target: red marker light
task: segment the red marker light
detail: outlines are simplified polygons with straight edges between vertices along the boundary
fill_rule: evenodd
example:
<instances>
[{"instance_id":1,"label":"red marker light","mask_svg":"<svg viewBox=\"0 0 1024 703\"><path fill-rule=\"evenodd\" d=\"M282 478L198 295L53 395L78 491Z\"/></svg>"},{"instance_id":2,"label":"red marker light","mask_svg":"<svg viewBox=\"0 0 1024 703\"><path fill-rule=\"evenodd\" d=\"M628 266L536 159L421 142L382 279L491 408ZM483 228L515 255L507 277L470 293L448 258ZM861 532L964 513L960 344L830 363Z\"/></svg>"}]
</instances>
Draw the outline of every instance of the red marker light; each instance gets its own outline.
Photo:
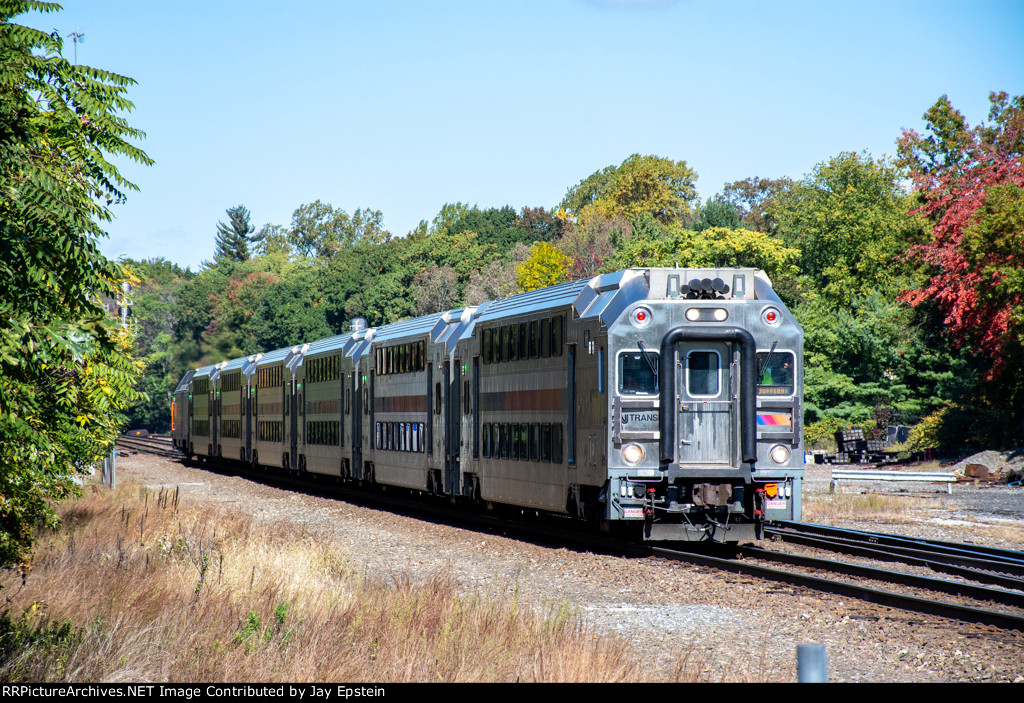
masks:
<instances>
[{"instance_id":1,"label":"red marker light","mask_svg":"<svg viewBox=\"0 0 1024 703\"><path fill-rule=\"evenodd\" d=\"M774 312L770 311L766 314L766 319L771 323L775 322L776 318L776 314Z\"/></svg>"},{"instance_id":2,"label":"red marker light","mask_svg":"<svg viewBox=\"0 0 1024 703\"><path fill-rule=\"evenodd\" d=\"M629 319L634 326L640 328L644 328L650 324L653 317L652 311L645 307L639 307L632 311Z\"/></svg>"}]
</instances>

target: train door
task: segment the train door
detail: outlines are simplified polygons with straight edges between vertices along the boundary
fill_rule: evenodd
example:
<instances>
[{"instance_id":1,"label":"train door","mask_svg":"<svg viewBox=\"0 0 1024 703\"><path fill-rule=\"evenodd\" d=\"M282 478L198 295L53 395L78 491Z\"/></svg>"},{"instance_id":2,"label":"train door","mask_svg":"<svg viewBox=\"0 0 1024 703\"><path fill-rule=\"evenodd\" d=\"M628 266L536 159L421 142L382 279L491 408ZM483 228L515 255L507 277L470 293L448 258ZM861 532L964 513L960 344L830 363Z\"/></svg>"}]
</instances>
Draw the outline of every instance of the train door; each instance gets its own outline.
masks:
<instances>
[{"instance_id":1,"label":"train door","mask_svg":"<svg viewBox=\"0 0 1024 703\"><path fill-rule=\"evenodd\" d=\"M184 445L188 457L190 458L193 453L192 434L194 415L192 387L190 382L186 396L185 418Z\"/></svg>"},{"instance_id":2,"label":"train door","mask_svg":"<svg viewBox=\"0 0 1024 703\"><path fill-rule=\"evenodd\" d=\"M676 343L676 393L679 401L677 427L677 456L681 469L690 466L720 466L724 468L734 466L737 409L734 382L736 376L731 343L697 341Z\"/></svg>"},{"instance_id":3,"label":"train door","mask_svg":"<svg viewBox=\"0 0 1024 703\"><path fill-rule=\"evenodd\" d=\"M298 401L299 397L296 391L296 380L294 375L290 381L290 397L288 401L290 404L289 414L290 412L289 432L290 436L289 441L289 467L293 469L298 468L297 461L298 429Z\"/></svg>"},{"instance_id":4,"label":"train door","mask_svg":"<svg viewBox=\"0 0 1024 703\"><path fill-rule=\"evenodd\" d=\"M454 365L445 362L445 391L444 396L445 418L444 424L445 450L445 493L459 495L459 481L461 430L460 392L459 385L460 380L459 365L459 359L454 359Z\"/></svg>"},{"instance_id":5,"label":"train door","mask_svg":"<svg viewBox=\"0 0 1024 703\"><path fill-rule=\"evenodd\" d=\"M346 410L350 412L351 420L351 442L352 450L350 475L354 477L361 477L363 439L362 430L362 403L361 388L357 382L358 376L358 366L352 373L350 390L351 406L347 406Z\"/></svg>"},{"instance_id":6,"label":"train door","mask_svg":"<svg viewBox=\"0 0 1024 703\"><path fill-rule=\"evenodd\" d=\"M576 353L577 347L574 343L567 346L568 377L567 382L567 430L566 436L567 448L567 461L570 483L574 484L578 482L576 464L576 405L577 401L576 386Z\"/></svg>"},{"instance_id":7,"label":"train door","mask_svg":"<svg viewBox=\"0 0 1024 703\"><path fill-rule=\"evenodd\" d=\"M245 450L244 460L251 461L252 455L252 438L253 414L253 407L255 403L252 386L243 385L242 390L242 401L244 406Z\"/></svg>"},{"instance_id":8,"label":"train door","mask_svg":"<svg viewBox=\"0 0 1024 703\"><path fill-rule=\"evenodd\" d=\"M435 407L435 403L433 373L433 363L427 363L426 368L426 386L427 408L426 439L426 453L432 457L434 453L434 429L438 416ZM432 459L428 461L428 466L433 467Z\"/></svg>"},{"instance_id":9,"label":"train door","mask_svg":"<svg viewBox=\"0 0 1024 703\"><path fill-rule=\"evenodd\" d=\"M219 380L211 383L211 401L210 403L212 415L211 430L211 456L220 456L219 444L221 419L220 394L218 387L221 384Z\"/></svg>"}]
</instances>

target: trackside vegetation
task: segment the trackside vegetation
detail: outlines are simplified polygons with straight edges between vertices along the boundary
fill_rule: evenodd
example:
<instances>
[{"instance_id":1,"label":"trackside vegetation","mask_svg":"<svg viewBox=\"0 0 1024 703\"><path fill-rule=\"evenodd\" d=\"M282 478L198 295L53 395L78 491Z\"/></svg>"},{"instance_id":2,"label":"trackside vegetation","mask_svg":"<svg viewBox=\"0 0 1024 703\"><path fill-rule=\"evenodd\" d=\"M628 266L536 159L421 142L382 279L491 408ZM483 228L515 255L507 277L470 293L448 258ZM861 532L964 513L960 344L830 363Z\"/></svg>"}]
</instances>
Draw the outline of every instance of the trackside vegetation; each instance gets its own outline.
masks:
<instances>
[{"instance_id":1,"label":"trackside vegetation","mask_svg":"<svg viewBox=\"0 0 1024 703\"><path fill-rule=\"evenodd\" d=\"M61 505L62 529L45 533L36 549L32 576L27 587L16 587L17 573L0 574L9 603L0 618L0 682L289 682L293 681L456 682L594 682L707 681L714 671L728 671L732 680L765 676L753 661L747 672L732 652L721 654L730 666L714 667L708 652L681 652L659 667L623 640L598 634L582 615L563 602L536 610L521 603L514 578L481 592L471 593L443 570L414 581L400 574L389 580L372 577L329 540L286 522L257 521L248 511L190 504L172 488L155 490L127 484L114 491L97 490Z\"/></svg>"},{"instance_id":2,"label":"trackside vegetation","mask_svg":"<svg viewBox=\"0 0 1024 703\"><path fill-rule=\"evenodd\" d=\"M127 273L100 253L97 243L112 206L134 188L110 162L115 156L149 164L148 156L134 144L144 135L127 124L123 115L133 108L125 96L133 80L104 70L74 65L61 56L61 37L20 26L10 19L26 11L52 12L60 8L50 3L0 0L0 565L11 565L25 559L37 522L54 523L52 503L74 493L73 475L109 451L124 421L123 410L144 397L134 389L143 366L131 356L131 337L108 313L104 303L116 300Z\"/></svg>"}]
</instances>

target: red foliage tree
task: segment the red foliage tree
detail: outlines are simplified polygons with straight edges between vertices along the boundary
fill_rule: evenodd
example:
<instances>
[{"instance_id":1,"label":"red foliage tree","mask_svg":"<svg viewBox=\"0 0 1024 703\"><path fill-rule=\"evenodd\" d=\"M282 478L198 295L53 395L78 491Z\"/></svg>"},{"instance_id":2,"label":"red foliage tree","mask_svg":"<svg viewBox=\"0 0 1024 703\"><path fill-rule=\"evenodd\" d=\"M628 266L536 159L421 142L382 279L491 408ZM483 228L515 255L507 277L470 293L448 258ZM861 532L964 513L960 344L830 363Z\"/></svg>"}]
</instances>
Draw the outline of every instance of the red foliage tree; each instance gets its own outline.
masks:
<instances>
[{"instance_id":1,"label":"red foliage tree","mask_svg":"<svg viewBox=\"0 0 1024 703\"><path fill-rule=\"evenodd\" d=\"M904 294L903 299L914 306L935 300L944 316L948 334L957 347L969 344L994 360L989 377L1000 377L1009 354L1017 356L1024 322L1024 167L1024 97L1009 99L1005 93L991 94L990 124L970 129L961 114L952 107L945 95L925 115L930 134L925 137L912 130L905 130L899 144L900 160L908 168L921 202L918 212L930 220L933 226L931 241L909 248L908 256L931 266L931 276L921 288Z\"/></svg>"}]
</instances>

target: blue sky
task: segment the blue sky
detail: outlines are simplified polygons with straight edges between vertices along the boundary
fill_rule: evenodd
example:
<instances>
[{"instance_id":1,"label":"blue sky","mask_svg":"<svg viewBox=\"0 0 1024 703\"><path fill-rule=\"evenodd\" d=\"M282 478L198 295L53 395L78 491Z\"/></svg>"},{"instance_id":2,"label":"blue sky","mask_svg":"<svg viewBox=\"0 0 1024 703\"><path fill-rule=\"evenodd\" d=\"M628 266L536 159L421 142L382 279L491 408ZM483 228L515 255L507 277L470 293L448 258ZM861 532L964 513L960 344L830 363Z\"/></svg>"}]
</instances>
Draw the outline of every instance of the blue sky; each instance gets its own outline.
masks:
<instances>
[{"instance_id":1,"label":"blue sky","mask_svg":"<svg viewBox=\"0 0 1024 703\"><path fill-rule=\"evenodd\" d=\"M990 90L1024 94L1024 1L714 2L710 0L527 0L324 2L68 1L59 14L22 16L16 20L49 31L84 32L78 62L134 77L132 124L148 133L141 145L157 163L148 168L122 163L122 173L141 187L116 212L101 249L109 256L162 257L194 269L212 257L217 224L230 206L245 204L256 227L268 222L287 225L296 206L319 199L350 212L362 206L382 210L386 227L399 236L436 214L444 203L459 201L484 207L556 206L568 188L598 169L640 152L683 161L698 172L701 199L717 193L725 183L753 176L801 178L820 162L847 150L892 156L902 127L921 129L921 114L944 93L974 124L986 118ZM68 39L64 55L71 59L75 48Z\"/></svg>"}]
</instances>

